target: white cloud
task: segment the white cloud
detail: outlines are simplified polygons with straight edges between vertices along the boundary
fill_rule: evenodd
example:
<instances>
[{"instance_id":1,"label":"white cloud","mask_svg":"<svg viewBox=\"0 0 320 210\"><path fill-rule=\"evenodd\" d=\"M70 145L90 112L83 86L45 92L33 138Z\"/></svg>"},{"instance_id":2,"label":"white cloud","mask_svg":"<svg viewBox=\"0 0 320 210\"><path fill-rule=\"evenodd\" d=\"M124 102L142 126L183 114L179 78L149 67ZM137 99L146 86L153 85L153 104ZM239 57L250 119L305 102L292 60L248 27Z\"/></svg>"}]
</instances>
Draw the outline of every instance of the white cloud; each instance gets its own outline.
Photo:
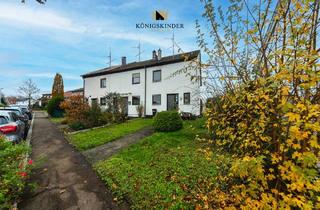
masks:
<instances>
[{"instance_id":1,"label":"white cloud","mask_svg":"<svg viewBox=\"0 0 320 210\"><path fill-rule=\"evenodd\" d=\"M110 39L136 41L140 40L146 43L161 47L166 47L170 46L170 41L164 39L162 33L153 33L146 31L136 31L135 25L129 26L118 22L113 17L112 21L108 20L97 20L93 18L86 17L86 19L80 18L72 18L53 10L43 7L39 8L30 6L26 4L14 4L0 3L0 24L5 24L17 27L32 28L33 32L42 34L45 33L55 40L64 42L65 39L72 42L72 37L75 38L74 35L69 35L64 32L69 32L76 33L80 35L100 37ZM53 37L51 32L54 32ZM129 6L133 6L130 3Z\"/></svg>"},{"instance_id":2,"label":"white cloud","mask_svg":"<svg viewBox=\"0 0 320 210\"><path fill-rule=\"evenodd\" d=\"M46 72L43 72L39 73L27 73L26 76L29 77L46 78L48 78L53 79L55 75L55 73ZM81 80L81 77L77 75L68 74L64 73L61 73L61 74L63 78L63 79L70 80Z\"/></svg>"},{"instance_id":3,"label":"white cloud","mask_svg":"<svg viewBox=\"0 0 320 210\"><path fill-rule=\"evenodd\" d=\"M78 26L70 19L61 15L56 12L44 8L42 9L38 9L29 7L25 4L19 4L0 4L0 19L10 24L14 22L20 24L23 26L31 26L45 28L49 28L68 31L73 32L82 32L86 29L84 27Z\"/></svg>"}]
</instances>

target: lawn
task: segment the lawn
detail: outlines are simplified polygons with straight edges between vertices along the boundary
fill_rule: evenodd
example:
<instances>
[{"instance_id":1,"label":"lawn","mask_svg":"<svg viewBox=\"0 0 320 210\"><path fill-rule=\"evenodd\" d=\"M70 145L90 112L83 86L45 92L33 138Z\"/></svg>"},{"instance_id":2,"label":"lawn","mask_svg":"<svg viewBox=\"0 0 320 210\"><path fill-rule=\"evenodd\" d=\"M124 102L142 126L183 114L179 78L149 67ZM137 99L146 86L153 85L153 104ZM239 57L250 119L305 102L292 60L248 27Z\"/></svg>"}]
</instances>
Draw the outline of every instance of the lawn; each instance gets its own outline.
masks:
<instances>
[{"instance_id":1,"label":"lawn","mask_svg":"<svg viewBox=\"0 0 320 210\"><path fill-rule=\"evenodd\" d=\"M213 162L206 159L203 154L197 150L205 145L194 139L197 134L202 135L206 135L206 130L199 125L200 121L184 122L184 128L180 131L164 133L156 133L148 137L136 144L122 151L109 159L99 162L94 166L100 176L107 186L111 188L117 200L121 200L126 196L132 203L132 209L194 209L193 198L190 192L197 192L197 181L212 179L216 173L216 168Z\"/></svg>"},{"instance_id":2,"label":"lawn","mask_svg":"<svg viewBox=\"0 0 320 210\"><path fill-rule=\"evenodd\" d=\"M80 150L86 150L106 143L112 141L116 139L135 132L145 127L153 125L152 124L152 119L134 119L128 121L124 123L111 125L103 128L100 128L84 132L80 132L75 134L71 134L69 139L74 146Z\"/></svg>"},{"instance_id":3,"label":"lawn","mask_svg":"<svg viewBox=\"0 0 320 210\"><path fill-rule=\"evenodd\" d=\"M50 119L53 123L57 124L61 124L62 121L66 119L63 117L50 117Z\"/></svg>"}]
</instances>

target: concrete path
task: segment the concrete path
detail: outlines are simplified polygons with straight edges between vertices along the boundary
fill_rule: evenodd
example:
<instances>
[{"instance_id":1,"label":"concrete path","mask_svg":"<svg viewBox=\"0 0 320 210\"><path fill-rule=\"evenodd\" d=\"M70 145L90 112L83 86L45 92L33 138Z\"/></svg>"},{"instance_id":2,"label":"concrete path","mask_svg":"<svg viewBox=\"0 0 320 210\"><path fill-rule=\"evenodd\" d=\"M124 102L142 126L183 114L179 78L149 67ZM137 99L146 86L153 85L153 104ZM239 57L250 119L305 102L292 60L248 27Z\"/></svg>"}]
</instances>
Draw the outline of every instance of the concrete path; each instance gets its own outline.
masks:
<instances>
[{"instance_id":1,"label":"concrete path","mask_svg":"<svg viewBox=\"0 0 320 210\"><path fill-rule=\"evenodd\" d=\"M106 189L104 184L97 176L83 156L70 145L67 142L63 135L53 123L52 124L43 112L37 112L35 118L31 144L32 144L32 153L31 158L37 163L38 161L41 165L33 171L30 182L36 184L36 189L31 192L27 192L22 201L19 205L19 209L30 210L81 210L123 209L128 209L128 205L124 202L121 207L113 203L111 193Z\"/></svg>"},{"instance_id":2,"label":"concrete path","mask_svg":"<svg viewBox=\"0 0 320 210\"><path fill-rule=\"evenodd\" d=\"M93 164L101 160L103 160L110 157L121 150L122 149L127 147L132 144L136 143L140 140L154 133L154 130L151 128L144 128L132 134L123 137L116 140L97 147L85 151L82 153L86 156L87 160Z\"/></svg>"}]
</instances>

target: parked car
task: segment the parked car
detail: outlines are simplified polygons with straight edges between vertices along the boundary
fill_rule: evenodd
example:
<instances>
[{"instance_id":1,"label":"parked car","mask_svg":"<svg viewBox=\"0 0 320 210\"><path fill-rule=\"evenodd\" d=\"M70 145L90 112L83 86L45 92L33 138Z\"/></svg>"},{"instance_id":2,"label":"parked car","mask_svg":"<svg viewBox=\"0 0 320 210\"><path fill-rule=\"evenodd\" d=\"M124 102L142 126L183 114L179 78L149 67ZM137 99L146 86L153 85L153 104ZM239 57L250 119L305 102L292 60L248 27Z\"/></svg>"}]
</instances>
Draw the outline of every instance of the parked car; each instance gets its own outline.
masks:
<instances>
[{"instance_id":1,"label":"parked car","mask_svg":"<svg viewBox=\"0 0 320 210\"><path fill-rule=\"evenodd\" d=\"M6 108L0 108L0 111L9 111L13 112L18 116L19 120L21 120L25 125L25 135L26 137L29 127L29 119L27 115L22 113L21 109L8 107L4 107Z\"/></svg>"},{"instance_id":2,"label":"parked car","mask_svg":"<svg viewBox=\"0 0 320 210\"><path fill-rule=\"evenodd\" d=\"M23 105L10 105L10 108L17 108L21 110L23 114L29 115L28 116L29 120L33 119L32 118L32 111L27 107L29 106Z\"/></svg>"},{"instance_id":3,"label":"parked car","mask_svg":"<svg viewBox=\"0 0 320 210\"><path fill-rule=\"evenodd\" d=\"M25 124L21 121L19 120L17 115L13 112L1 111L0 109L0 134L5 136L8 140L14 143L18 143L22 141L20 140L23 140L25 136L25 131L24 133L25 128Z\"/></svg>"}]
</instances>

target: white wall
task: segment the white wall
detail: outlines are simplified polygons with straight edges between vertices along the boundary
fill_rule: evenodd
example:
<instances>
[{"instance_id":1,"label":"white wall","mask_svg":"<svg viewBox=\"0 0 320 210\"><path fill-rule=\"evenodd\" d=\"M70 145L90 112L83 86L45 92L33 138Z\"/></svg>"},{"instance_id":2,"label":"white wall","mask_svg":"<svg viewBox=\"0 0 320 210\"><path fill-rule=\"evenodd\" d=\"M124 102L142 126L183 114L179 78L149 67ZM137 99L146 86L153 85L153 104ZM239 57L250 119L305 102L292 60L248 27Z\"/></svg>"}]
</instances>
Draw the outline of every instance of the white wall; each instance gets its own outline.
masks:
<instances>
[{"instance_id":1,"label":"white wall","mask_svg":"<svg viewBox=\"0 0 320 210\"><path fill-rule=\"evenodd\" d=\"M157 109L158 112L167 110L167 94L171 94L175 93L179 94L179 108L181 111L188 112L198 115L200 114L199 93L199 82L191 82L190 76L186 76L185 72L173 76L171 75L181 69L184 69L188 64L184 62L183 62L148 68L146 70L147 74L146 103L146 115L152 115L152 109ZM128 97L128 101L132 103L132 96L140 96L140 104L145 105L144 91L145 87L145 69L134 70L101 76L85 78L85 95L91 103L91 98L98 98L98 102L100 103L100 98L105 96L109 92L116 92ZM153 83L153 70L161 70L161 82ZM190 105L183 105L183 93L185 93L190 91L191 97L191 101ZM161 94L161 105L152 105L152 95L156 94ZM136 106L129 104L128 109L129 116L133 117L137 116ZM132 84L132 74L140 72L140 84ZM106 78L107 86L106 88L100 88L100 78Z\"/></svg>"}]
</instances>

